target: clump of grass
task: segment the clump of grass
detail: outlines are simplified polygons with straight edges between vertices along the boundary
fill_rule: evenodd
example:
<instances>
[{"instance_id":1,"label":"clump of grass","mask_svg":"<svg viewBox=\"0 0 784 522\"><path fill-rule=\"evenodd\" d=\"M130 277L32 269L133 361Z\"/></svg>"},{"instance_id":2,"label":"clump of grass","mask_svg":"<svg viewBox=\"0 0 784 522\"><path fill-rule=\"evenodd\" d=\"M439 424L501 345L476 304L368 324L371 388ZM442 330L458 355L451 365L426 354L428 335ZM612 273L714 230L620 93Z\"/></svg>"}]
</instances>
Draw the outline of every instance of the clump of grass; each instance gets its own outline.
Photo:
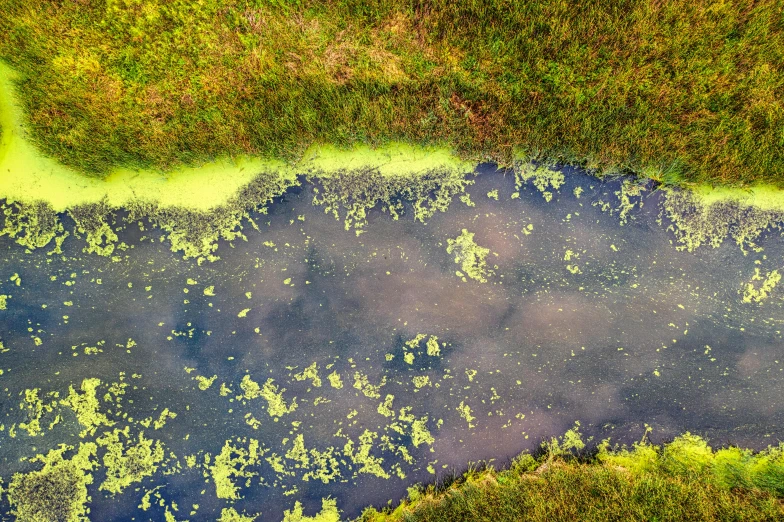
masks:
<instances>
[{"instance_id":1,"label":"clump of grass","mask_svg":"<svg viewBox=\"0 0 784 522\"><path fill-rule=\"evenodd\" d=\"M516 458L508 469L498 472L490 468L472 469L445 485L409 489L409 497L396 508L380 512L372 508L366 510L360 519L366 522L480 520L499 522L512 521L601 521L605 520L644 521L746 521L781 520L784 515L784 444L758 453L734 447L713 451L703 438L687 433L662 446L641 442L631 447L611 448L606 440L590 456L584 453L584 444L575 428L561 438L546 443L537 455L525 453Z\"/></svg>"},{"instance_id":2,"label":"clump of grass","mask_svg":"<svg viewBox=\"0 0 784 522\"><path fill-rule=\"evenodd\" d=\"M784 19L779 1L640 0L571 2L560 0L448 0L280 0L129 1L81 0L77 2L0 0L0 55L21 73L19 90L35 140L43 150L70 165L98 175L117 164L162 168L200 162L220 155L253 154L295 159L311 143L380 145L391 140L448 146L466 157L491 159L508 165L516 155L581 163L598 169L640 171L663 180L743 184L761 180L784 186Z\"/></svg>"}]
</instances>

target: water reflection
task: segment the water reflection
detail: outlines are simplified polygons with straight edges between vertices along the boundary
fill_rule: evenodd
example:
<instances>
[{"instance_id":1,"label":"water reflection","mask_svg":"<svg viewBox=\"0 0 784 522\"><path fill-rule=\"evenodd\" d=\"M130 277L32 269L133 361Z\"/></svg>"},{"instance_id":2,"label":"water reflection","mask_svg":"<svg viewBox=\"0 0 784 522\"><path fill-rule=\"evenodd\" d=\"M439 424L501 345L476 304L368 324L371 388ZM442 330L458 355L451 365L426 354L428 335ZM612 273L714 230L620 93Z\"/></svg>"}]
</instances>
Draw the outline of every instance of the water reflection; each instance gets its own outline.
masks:
<instances>
[{"instance_id":1,"label":"water reflection","mask_svg":"<svg viewBox=\"0 0 784 522\"><path fill-rule=\"evenodd\" d=\"M79 242L65 242L63 257L24 251L2 238L1 293L10 295L0 334L7 352L0 354L3 390L2 477L36 468L20 458L87 441L73 411L59 402L86 378L101 379L97 405L115 424L99 426L98 434L127 426L165 444L167 454L157 470L113 498L98 490L106 471L96 470L90 507L94 520L159 519L167 508L179 519L216 519L226 505L276 521L298 499L313 514L323 497L334 496L346 516L403 495L407 486L462 468L469 460L506 459L568 429L578 419L587 435L628 443L639 438L648 422L657 441L688 430L725 442L761 448L781 437L782 403L781 295L775 289L764 303L742 303L742 290L755 272L776 269L782 242L764 241L764 251L745 253L733 245L690 253L676 251L670 233L657 223L657 194L653 193L624 226L597 203L612 201L621 181L603 183L574 170L549 204L530 186L516 196L512 177L487 167L469 191L474 207L459 201L424 224L372 213L365 233L358 236L311 204L314 187L293 191L256 220L262 230L245 232L249 240L219 245L220 262L199 264L173 256L155 230L141 233L132 226L119 234L131 247L114 260L83 254ZM461 279L447 243L469 229L478 245L489 249L487 283ZM234 501L216 498L216 461L226 443L247 451L258 440L259 455L235 462L228 477L244 498ZM41 435L32 436L19 426L38 414L23 392L34 388L52 410L40 414ZM107 400L112 383L127 383L118 399ZM137 508L150 490L153 505L147 511ZM154 429L165 408L177 414ZM318 377L301 375L314 362Z\"/></svg>"}]
</instances>

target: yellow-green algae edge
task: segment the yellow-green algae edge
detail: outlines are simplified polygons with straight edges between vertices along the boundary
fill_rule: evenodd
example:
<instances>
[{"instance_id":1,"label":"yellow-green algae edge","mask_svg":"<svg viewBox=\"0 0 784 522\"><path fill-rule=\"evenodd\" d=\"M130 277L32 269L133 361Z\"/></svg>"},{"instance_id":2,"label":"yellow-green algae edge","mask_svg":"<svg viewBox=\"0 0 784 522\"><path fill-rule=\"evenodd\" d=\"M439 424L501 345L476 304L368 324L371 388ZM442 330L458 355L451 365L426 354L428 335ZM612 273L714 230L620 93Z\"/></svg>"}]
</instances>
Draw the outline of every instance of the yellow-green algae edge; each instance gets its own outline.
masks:
<instances>
[{"instance_id":1,"label":"yellow-green algae edge","mask_svg":"<svg viewBox=\"0 0 784 522\"><path fill-rule=\"evenodd\" d=\"M0 126L3 131L0 141L0 199L21 203L46 202L58 213L76 206L104 201L111 207L120 208L132 202L154 203L162 208L180 207L195 210L207 210L226 203L261 172L274 173L293 181L298 173L317 172L327 177L344 170L375 169L385 176L408 176L434 169L470 172L476 164L461 160L445 148L426 148L396 143L376 149L360 145L350 150L341 150L328 145L315 145L308 149L301 160L294 165L275 159L246 157L223 158L198 166L177 168L168 172L122 168L112 170L105 178L87 176L39 153L25 128L23 111L14 94L15 71L0 60Z\"/></svg>"},{"instance_id":2,"label":"yellow-green algae edge","mask_svg":"<svg viewBox=\"0 0 784 522\"><path fill-rule=\"evenodd\" d=\"M169 232L173 250L183 250L185 256L212 259L218 237L230 240L243 234L235 231L249 208L264 204L297 183L297 175L306 174L327 184L344 177L349 183L361 172L373 172L366 182L388 184L390 189L399 189L404 179L423 186L411 191L417 198L434 184L445 183L473 172L478 162L463 160L446 148L393 143L375 149L362 144L346 150L323 144L312 145L297 162L289 163L277 159L243 156L222 158L197 166L181 167L168 171L116 168L102 178L89 176L70 168L39 152L26 129L24 112L14 92L17 75L11 67L0 60L0 200L60 212L85 211L102 222L112 211L122 208L132 209L134 218L167 214L159 226ZM752 243L761 231L784 214L784 190L763 184L745 188L688 185L665 209L667 216L674 221L678 242L690 251L707 242L716 247L727 235L733 235L739 244ZM752 227L736 226L706 227L704 221L715 222L716 214L710 210L728 204L741 208L751 208L759 215ZM375 205L375 201L352 204L343 197L335 195L313 203L324 205L338 217L337 202L346 210L346 228L361 228L367 209ZM37 231L19 242L30 248L43 246L60 234L56 252L65 237L54 216L37 218ZM115 238L108 225L82 225L92 252L111 254ZM415 219L424 220L436 210L445 210L444 200L465 189L466 182L448 188L433 204L433 208L422 212L420 200L415 202ZM200 214L198 230L214 209L224 209L213 218L208 233L195 234L187 229L195 214ZM712 219L685 219L677 207L696 208L701 216ZM643 178L662 181L662 173L652 167L638 173ZM520 168L532 158L520 157L514 164ZM419 182L435 171L441 172L442 176ZM384 210L397 217L396 207L388 206ZM250 196L258 196L260 201L241 201ZM537 185L548 200L549 191ZM526 181L530 175L518 168Z\"/></svg>"}]
</instances>

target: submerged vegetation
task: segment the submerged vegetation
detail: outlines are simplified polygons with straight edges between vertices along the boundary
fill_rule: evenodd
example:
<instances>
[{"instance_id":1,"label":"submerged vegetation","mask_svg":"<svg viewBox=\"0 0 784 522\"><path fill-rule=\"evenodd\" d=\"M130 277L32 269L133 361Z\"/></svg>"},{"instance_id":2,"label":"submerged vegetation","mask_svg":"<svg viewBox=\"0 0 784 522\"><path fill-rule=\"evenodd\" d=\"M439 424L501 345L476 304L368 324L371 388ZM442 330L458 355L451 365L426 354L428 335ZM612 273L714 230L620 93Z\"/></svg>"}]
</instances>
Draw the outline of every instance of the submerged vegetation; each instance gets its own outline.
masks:
<instances>
[{"instance_id":1,"label":"submerged vegetation","mask_svg":"<svg viewBox=\"0 0 784 522\"><path fill-rule=\"evenodd\" d=\"M779 1L640 1L570 3L559 0L523 1L362 0L259 1L242 0L190 2L85 0L80 2L0 0L0 54L20 75L17 83L33 137L42 150L66 164L99 175L118 165L166 168L227 155L257 155L295 159L312 143L380 145L391 140L448 146L466 157L509 163L517 156L579 161L601 169L629 169L661 179L734 184L762 181L784 185L784 24Z\"/></svg>"},{"instance_id":2,"label":"submerged vegetation","mask_svg":"<svg viewBox=\"0 0 784 522\"><path fill-rule=\"evenodd\" d=\"M603 441L591 455L580 455L586 446L574 428L560 438L545 442L536 457L526 452L514 459L507 470L497 471L491 467L472 469L444 484L410 488L408 498L395 508L388 508L380 512L370 507L361 517L362 522L481 520L507 521L644 520L670 521L781 520L784 514L784 444L756 453L735 446L713 451L701 437L687 433L662 446L654 445L644 440L631 448L610 446L609 441Z\"/></svg>"}]
</instances>

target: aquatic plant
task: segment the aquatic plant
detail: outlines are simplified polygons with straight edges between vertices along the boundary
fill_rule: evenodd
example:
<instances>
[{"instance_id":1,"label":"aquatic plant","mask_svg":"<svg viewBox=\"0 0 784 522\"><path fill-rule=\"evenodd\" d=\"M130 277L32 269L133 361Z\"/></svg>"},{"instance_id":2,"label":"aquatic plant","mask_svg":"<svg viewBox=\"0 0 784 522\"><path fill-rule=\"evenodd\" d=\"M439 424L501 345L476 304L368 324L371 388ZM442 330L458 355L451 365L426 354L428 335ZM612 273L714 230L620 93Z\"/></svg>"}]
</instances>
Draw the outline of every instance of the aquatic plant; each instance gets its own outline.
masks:
<instances>
[{"instance_id":1,"label":"aquatic plant","mask_svg":"<svg viewBox=\"0 0 784 522\"><path fill-rule=\"evenodd\" d=\"M671 443L658 446L644 440L630 447L611 447L609 441L603 441L593 456L582 455L584 443L577 428L542 444L545 451L537 456L525 452L514 459L508 469L499 471L487 466L483 469L472 468L449 483L409 489L409 497L396 507L380 510L368 508L359 519L363 521L383 521L496 520L501 521L604 520L777 520L784 517L784 487L784 444L758 453L733 447L713 451L703 438L687 433L675 438Z\"/></svg>"},{"instance_id":2,"label":"aquatic plant","mask_svg":"<svg viewBox=\"0 0 784 522\"><path fill-rule=\"evenodd\" d=\"M446 250L448 254L454 254L454 262L460 265L461 270L455 273L465 281L467 277L482 283L487 281L486 276L490 273L486 266L486 258L490 251L489 249L479 246L474 240L475 234L463 228L461 234L456 238L447 240L447 246Z\"/></svg>"},{"instance_id":3,"label":"aquatic plant","mask_svg":"<svg viewBox=\"0 0 784 522\"><path fill-rule=\"evenodd\" d=\"M14 474L9 484L7 493L11 508L11 512L19 522L38 522L49 521L80 522L87 520L85 516L88 512L86 505L90 499L86 487L94 481L91 472L97 465L94 459L96 452L96 443L82 443L75 454L67 460L62 456L75 448L63 444L59 448L50 450L47 454L34 457L31 462L39 462L44 465L39 470Z\"/></svg>"},{"instance_id":4,"label":"aquatic plant","mask_svg":"<svg viewBox=\"0 0 784 522\"><path fill-rule=\"evenodd\" d=\"M313 516L307 516L303 514L303 508L300 502L296 501L293 509L284 511L283 522L340 522L339 512L337 508L335 499L326 498L322 500L322 508L320 512Z\"/></svg>"}]
</instances>

